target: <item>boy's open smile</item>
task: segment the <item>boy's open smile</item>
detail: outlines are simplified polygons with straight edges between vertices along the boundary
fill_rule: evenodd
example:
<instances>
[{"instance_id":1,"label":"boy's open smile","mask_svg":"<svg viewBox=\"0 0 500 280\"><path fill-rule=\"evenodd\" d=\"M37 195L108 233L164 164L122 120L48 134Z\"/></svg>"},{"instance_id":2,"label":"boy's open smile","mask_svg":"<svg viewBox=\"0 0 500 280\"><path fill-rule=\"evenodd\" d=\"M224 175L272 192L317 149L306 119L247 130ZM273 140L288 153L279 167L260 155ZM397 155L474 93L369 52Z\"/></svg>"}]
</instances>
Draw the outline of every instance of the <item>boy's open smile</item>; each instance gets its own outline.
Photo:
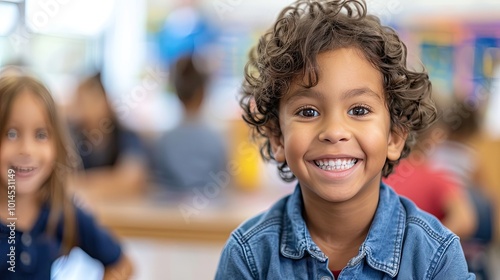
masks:
<instances>
[{"instance_id":1,"label":"boy's open smile","mask_svg":"<svg viewBox=\"0 0 500 280\"><path fill-rule=\"evenodd\" d=\"M354 158L332 158L328 159L329 158L325 159L314 160L315 165L319 167L320 169L330 171L343 171L351 169L357 163L358 159Z\"/></svg>"},{"instance_id":2,"label":"boy's open smile","mask_svg":"<svg viewBox=\"0 0 500 280\"><path fill-rule=\"evenodd\" d=\"M356 176L358 170L363 164L364 155L360 153L354 153L333 153L323 154L320 156L310 156L309 153L304 156L306 163L306 167L309 171L310 174L314 174L318 177L319 181L328 184L334 184L334 185L346 183L354 177ZM317 154L312 152L310 154Z\"/></svg>"},{"instance_id":3,"label":"boy's open smile","mask_svg":"<svg viewBox=\"0 0 500 280\"><path fill-rule=\"evenodd\" d=\"M312 162L317 168L321 176L325 176L330 179L343 179L354 173L356 169L359 165L356 165L360 160L356 158L348 157L328 157L323 159L313 160Z\"/></svg>"}]
</instances>

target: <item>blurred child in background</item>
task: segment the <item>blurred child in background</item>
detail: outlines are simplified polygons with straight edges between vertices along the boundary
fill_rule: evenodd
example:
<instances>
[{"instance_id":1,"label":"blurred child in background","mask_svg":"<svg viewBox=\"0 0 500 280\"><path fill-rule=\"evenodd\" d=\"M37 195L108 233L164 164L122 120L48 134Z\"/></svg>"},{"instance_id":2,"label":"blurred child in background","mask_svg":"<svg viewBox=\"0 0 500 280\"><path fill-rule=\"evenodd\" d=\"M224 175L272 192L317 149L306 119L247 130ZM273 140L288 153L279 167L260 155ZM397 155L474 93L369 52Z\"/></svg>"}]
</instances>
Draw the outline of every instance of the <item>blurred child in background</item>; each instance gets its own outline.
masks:
<instances>
[{"instance_id":1,"label":"blurred child in background","mask_svg":"<svg viewBox=\"0 0 500 280\"><path fill-rule=\"evenodd\" d=\"M407 158L400 161L399 165L395 167L394 173L384 180L389 185L399 194L412 200L420 208L436 217L449 229L463 239L470 238L476 229L476 222L475 211L466 191L460 183L455 179L454 175L446 170L436 168L435 163L431 158L429 154L436 150L438 143L443 141L447 134L441 127L433 126L426 133L419 137L413 152Z\"/></svg>"},{"instance_id":2,"label":"blurred child in background","mask_svg":"<svg viewBox=\"0 0 500 280\"><path fill-rule=\"evenodd\" d=\"M488 182L480 182L479 174L484 163L480 162L477 147L482 137L480 128L482 108L481 100L475 100L471 97L456 97L448 103L446 108L443 104L443 116L439 122L448 133L448 137L437 146L435 152L430 154L435 169L450 173L456 182L466 193L473 206L477 226L469 237L463 239L463 246L471 271L475 272L478 278L486 280L490 277L489 273L487 251L489 245L493 242L495 228L494 207L494 198L489 196L490 186L484 184Z\"/></svg>"},{"instance_id":3,"label":"blurred child in background","mask_svg":"<svg viewBox=\"0 0 500 280\"><path fill-rule=\"evenodd\" d=\"M132 267L117 241L105 230L98 225L91 216L74 205L67 195L66 187L68 176L78 161L70 158L70 145L65 136L64 129L60 122L55 104L48 90L39 82L33 78L21 75L9 75L0 78L0 189L1 193L0 222L0 279L50 279L51 266L58 257L68 254L73 247L79 247L89 255L102 263L105 267L104 279L128 279L131 274ZM15 209L10 212L7 206L8 199L14 201ZM13 227L12 217L17 218ZM8 191L13 192L11 196L7 196ZM6 254L13 251L13 257Z\"/></svg>"},{"instance_id":4,"label":"blurred child in background","mask_svg":"<svg viewBox=\"0 0 500 280\"><path fill-rule=\"evenodd\" d=\"M99 73L79 83L76 91L74 106L70 112L72 133L76 145L83 162L85 172L74 178L75 187L84 187L86 191L98 193L104 195L123 195L136 193L144 188L146 179L146 152L140 137L135 133L122 126L116 116L107 98L107 95Z\"/></svg>"},{"instance_id":5,"label":"blurred child in background","mask_svg":"<svg viewBox=\"0 0 500 280\"><path fill-rule=\"evenodd\" d=\"M477 229L471 237L484 242L492 241L494 228L493 224L492 204L490 200L485 198L489 195L485 193L490 187L482 184L486 183L478 181L478 176L481 166L476 149L477 144L482 136L480 128L481 119L480 104L473 102L473 100L461 100L454 98L443 110L443 116L440 120L441 127L446 131L447 137L437 145L435 151L430 154L434 168L445 172L449 172L456 183L467 192L475 207L480 220Z\"/></svg>"},{"instance_id":6,"label":"blurred child in background","mask_svg":"<svg viewBox=\"0 0 500 280\"><path fill-rule=\"evenodd\" d=\"M212 184L217 184L216 177L218 173L226 169L227 153L224 141L221 135L202 119L201 111L206 92L206 87L209 81L209 75L205 71L200 60L196 60L190 56L185 56L178 59L171 69L171 80L176 93L184 108L184 119L178 126L162 135L154 145L152 153L152 168L155 181L169 190L181 192L187 192L197 187L202 187Z\"/></svg>"},{"instance_id":7,"label":"blurred child in background","mask_svg":"<svg viewBox=\"0 0 500 280\"><path fill-rule=\"evenodd\" d=\"M492 204L483 193L475 178L478 167L473 145L479 135L478 108L473 108L455 98L445 98L441 96L437 101L439 112L439 121L432 127L418 140L416 148L409 158L404 160L396 167L395 172L386 181L398 193L411 199L422 209L432 214L441 220L443 224L460 237L469 266L470 271L475 272L480 279L488 279L486 265L484 258L485 247L493 238L493 213Z\"/></svg>"}]
</instances>

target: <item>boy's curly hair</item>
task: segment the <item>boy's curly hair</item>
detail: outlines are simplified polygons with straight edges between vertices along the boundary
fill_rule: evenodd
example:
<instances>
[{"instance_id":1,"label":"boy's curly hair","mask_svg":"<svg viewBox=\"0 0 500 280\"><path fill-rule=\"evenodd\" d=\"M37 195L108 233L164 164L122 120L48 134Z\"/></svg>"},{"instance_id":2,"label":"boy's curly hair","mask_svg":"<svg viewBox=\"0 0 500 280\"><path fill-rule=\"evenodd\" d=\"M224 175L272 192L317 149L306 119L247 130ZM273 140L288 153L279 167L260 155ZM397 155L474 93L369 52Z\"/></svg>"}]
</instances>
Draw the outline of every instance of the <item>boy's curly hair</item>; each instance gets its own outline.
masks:
<instances>
[{"instance_id":1,"label":"boy's curly hair","mask_svg":"<svg viewBox=\"0 0 500 280\"><path fill-rule=\"evenodd\" d=\"M263 140L260 149L262 157L266 160L275 160L271 148L270 137L281 137L279 122L279 103L281 98L288 90L292 80L297 77L305 77L308 82L304 86L308 88L313 87L318 83L319 77L316 58L319 53L346 47L356 47L374 67L382 73L387 106L390 114L392 131L407 132L408 136L400 158L407 156L418 132L430 125L436 119L436 109L430 97L431 84L425 70L419 72L408 69L406 65L407 49L394 30L382 25L376 16L368 15L365 0L336 0L324 1L298 0L280 13L273 27L261 37L259 43L250 51L249 60L245 68L245 79L243 83L240 104L244 111L243 118L251 127L254 138ZM295 179L286 162L278 166L281 178L287 182ZM389 175L398 161L387 160L381 173L385 177Z\"/></svg>"}]
</instances>

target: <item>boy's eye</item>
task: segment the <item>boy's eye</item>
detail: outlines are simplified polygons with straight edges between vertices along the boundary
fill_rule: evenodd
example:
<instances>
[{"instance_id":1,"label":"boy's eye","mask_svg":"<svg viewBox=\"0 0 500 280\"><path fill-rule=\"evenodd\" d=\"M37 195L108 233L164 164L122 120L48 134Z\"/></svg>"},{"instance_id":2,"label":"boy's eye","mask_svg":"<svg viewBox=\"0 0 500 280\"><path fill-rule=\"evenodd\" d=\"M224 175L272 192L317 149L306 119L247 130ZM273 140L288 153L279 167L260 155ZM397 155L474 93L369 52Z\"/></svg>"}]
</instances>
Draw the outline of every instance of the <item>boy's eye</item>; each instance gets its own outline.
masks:
<instances>
[{"instance_id":1,"label":"boy's eye","mask_svg":"<svg viewBox=\"0 0 500 280\"><path fill-rule=\"evenodd\" d=\"M310 108L303 108L305 109L301 109L298 113L299 116L304 117L315 117L319 116L319 112L314 109Z\"/></svg>"},{"instance_id":2,"label":"boy's eye","mask_svg":"<svg viewBox=\"0 0 500 280\"><path fill-rule=\"evenodd\" d=\"M348 114L356 116L361 116L366 115L370 113L370 110L368 108L361 106L356 106L348 111Z\"/></svg>"},{"instance_id":3,"label":"boy's eye","mask_svg":"<svg viewBox=\"0 0 500 280\"><path fill-rule=\"evenodd\" d=\"M9 129L11 130L8 130L7 134L7 138L10 140L15 140L17 137L17 131L13 129Z\"/></svg>"}]
</instances>

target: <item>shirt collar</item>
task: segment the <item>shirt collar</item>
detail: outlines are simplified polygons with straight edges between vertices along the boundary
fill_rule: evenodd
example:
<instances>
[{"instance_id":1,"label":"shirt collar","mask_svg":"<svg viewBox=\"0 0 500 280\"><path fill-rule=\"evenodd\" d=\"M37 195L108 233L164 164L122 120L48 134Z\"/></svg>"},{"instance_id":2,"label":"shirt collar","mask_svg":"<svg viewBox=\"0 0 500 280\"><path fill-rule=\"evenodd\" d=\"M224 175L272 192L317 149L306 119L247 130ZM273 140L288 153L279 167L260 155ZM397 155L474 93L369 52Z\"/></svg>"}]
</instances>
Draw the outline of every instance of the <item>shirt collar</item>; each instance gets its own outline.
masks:
<instances>
[{"instance_id":1,"label":"shirt collar","mask_svg":"<svg viewBox=\"0 0 500 280\"><path fill-rule=\"evenodd\" d=\"M371 227L365 240L361 247L361 251L365 252L368 264L373 268L385 272L394 278L397 274L400 266L406 219L406 213L400 202L399 196L389 187L382 182L379 197L379 202ZM352 260L355 261L357 257Z\"/></svg>"},{"instance_id":2,"label":"shirt collar","mask_svg":"<svg viewBox=\"0 0 500 280\"><path fill-rule=\"evenodd\" d=\"M379 202L371 227L365 240L360 248L359 254L350 261L349 265L354 265L366 257L367 263L374 269L382 271L393 277L397 275L400 266L405 222L406 224L405 212L399 201L398 195L391 189L383 183L381 183ZM301 190L299 185L297 185L294 192L290 197L286 206L286 212L284 216L282 238L281 237L280 248L281 254L285 257L293 259L299 259L303 258L306 251L314 257L323 262L327 260L327 257L313 241L308 230L302 215L303 203Z\"/></svg>"},{"instance_id":3,"label":"shirt collar","mask_svg":"<svg viewBox=\"0 0 500 280\"><path fill-rule=\"evenodd\" d=\"M303 203L301 190L298 183L295 190L291 196L290 196L286 206L286 210L283 223L284 230L282 232L281 245L280 243L281 254L286 257L293 259L300 259L304 257L305 250L322 262L326 261L327 257L313 241L308 230L302 215Z\"/></svg>"}]
</instances>

